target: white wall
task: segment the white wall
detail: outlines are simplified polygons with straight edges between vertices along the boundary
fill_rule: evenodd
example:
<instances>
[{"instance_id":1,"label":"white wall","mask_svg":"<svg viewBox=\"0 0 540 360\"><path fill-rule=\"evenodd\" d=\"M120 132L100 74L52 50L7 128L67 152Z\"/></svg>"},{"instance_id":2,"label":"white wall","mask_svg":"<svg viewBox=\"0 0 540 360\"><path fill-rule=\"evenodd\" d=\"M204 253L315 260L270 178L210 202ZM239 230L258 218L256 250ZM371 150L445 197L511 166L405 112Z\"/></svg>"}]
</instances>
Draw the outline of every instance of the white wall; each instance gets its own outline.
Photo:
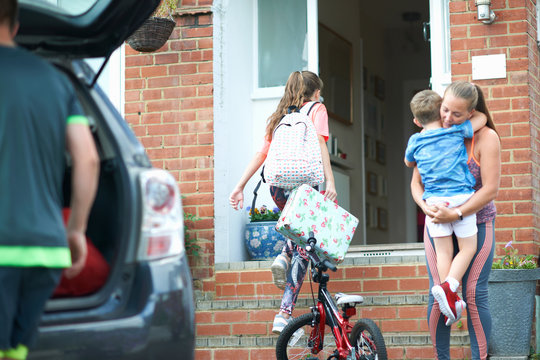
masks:
<instances>
[{"instance_id":1,"label":"white wall","mask_svg":"<svg viewBox=\"0 0 540 360\"><path fill-rule=\"evenodd\" d=\"M215 169L215 263L247 260L248 256L244 244L244 228L247 221L246 207L251 205L253 189L260 178L257 173L245 187L244 196L244 209L235 212L229 205L229 195L235 186L247 165L262 144L266 120L276 106L276 99L252 100L254 70L252 49L253 43L253 22L254 12L252 0L216 0L214 4L214 115ZM264 204L273 208L267 185L263 184L259 191L258 206Z\"/></svg>"}]
</instances>

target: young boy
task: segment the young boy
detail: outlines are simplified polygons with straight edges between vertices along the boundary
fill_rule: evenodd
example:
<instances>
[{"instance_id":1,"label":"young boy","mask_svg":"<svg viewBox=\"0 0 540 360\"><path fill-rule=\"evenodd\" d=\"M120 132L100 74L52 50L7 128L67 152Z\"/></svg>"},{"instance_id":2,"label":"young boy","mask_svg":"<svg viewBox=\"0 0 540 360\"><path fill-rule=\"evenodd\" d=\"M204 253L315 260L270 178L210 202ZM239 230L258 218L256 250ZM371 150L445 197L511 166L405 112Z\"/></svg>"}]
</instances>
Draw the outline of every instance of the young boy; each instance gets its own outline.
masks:
<instances>
[{"instance_id":1,"label":"young boy","mask_svg":"<svg viewBox=\"0 0 540 360\"><path fill-rule=\"evenodd\" d=\"M467 152L463 139L472 137L474 133L486 124L488 117L477 111L470 119L459 125L443 128L440 116L441 97L433 90L425 90L416 94L411 101L410 105L416 125L424 129L410 137L404 160L408 167L417 166L425 189L423 198L428 205L443 204L451 208L455 208L461 220L444 224L435 224L430 217L426 215L426 225L434 241L437 258L437 268L440 280L445 279L444 283L434 286L431 291L442 312L447 318L446 325L448 326L459 319L466 305L456 293L462 278L476 251L477 237L476 214L463 217L457 206L464 204L473 194L475 181L467 166ZM458 238L459 253L453 258L452 232Z\"/></svg>"}]
</instances>

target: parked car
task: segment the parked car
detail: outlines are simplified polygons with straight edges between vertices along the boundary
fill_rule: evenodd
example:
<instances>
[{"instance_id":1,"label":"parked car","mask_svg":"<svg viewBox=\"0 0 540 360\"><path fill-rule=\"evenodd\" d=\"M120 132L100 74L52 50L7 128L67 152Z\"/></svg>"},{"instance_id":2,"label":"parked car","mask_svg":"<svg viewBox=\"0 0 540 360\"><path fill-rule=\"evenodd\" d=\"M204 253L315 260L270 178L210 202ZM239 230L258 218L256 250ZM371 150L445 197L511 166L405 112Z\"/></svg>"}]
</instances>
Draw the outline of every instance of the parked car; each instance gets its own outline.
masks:
<instances>
[{"instance_id":1,"label":"parked car","mask_svg":"<svg viewBox=\"0 0 540 360\"><path fill-rule=\"evenodd\" d=\"M96 83L96 75L85 62L84 58L107 57L148 17L158 4L160 0L80 0L52 1L20 0L20 29L15 41L53 64L70 79L88 118L101 160L101 168L98 193L90 215L87 234L110 265L110 273L104 285L96 292L89 295L54 298L49 301L41 322L37 347L31 349L29 359L116 359L161 359L172 358L193 359L195 342L194 305L192 283L184 247L183 214L180 195L176 181L167 171L153 168L145 151L126 123ZM70 161L66 155L66 169L64 190L65 206L70 202Z\"/></svg>"}]
</instances>

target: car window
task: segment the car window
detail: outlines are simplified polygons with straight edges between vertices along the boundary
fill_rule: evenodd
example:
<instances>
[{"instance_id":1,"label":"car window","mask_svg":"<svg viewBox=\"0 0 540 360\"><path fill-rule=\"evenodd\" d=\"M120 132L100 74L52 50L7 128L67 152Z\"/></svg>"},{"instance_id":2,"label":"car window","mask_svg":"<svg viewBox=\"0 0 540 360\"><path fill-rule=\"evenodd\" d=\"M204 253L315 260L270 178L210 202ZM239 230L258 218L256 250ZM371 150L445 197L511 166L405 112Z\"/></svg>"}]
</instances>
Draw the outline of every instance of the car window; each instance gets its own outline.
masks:
<instances>
[{"instance_id":1,"label":"car window","mask_svg":"<svg viewBox=\"0 0 540 360\"><path fill-rule=\"evenodd\" d=\"M20 3L24 3L42 7L50 10L65 14L76 16L84 13L88 11L98 0L20 0Z\"/></svg>"}]
</instances>

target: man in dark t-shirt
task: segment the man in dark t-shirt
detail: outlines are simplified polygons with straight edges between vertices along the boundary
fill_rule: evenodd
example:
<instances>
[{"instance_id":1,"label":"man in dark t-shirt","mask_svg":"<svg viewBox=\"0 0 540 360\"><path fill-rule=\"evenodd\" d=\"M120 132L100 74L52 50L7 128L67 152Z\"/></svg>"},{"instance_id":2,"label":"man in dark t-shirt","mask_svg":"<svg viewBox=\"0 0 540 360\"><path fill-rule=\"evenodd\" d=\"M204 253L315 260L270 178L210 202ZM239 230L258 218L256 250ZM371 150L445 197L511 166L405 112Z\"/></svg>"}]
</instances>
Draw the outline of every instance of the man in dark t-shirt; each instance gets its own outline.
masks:
<instances>
[{"instance_id":1,"label":"man in dark t-shirt","mask_svg":"<svg viewBox=\"0 0 540 360\"><path fill-rule=\"evenodd\" d=\"M39 319L46 303L56 286L64 267L66 276L73 276L80 272L86 260L86 249L85 234L89 212L96 192L99 161L88 123L68 78L47 62L23 49L16 47L13 41L17 27L17 0L0 0L0 258L0 359L25 360L29 347L35 340ZM62 217L62 184L65 167L65 150L71 155L73 168L72 175L71 214L66 230Z\"/></svg>"}]
</instances>

